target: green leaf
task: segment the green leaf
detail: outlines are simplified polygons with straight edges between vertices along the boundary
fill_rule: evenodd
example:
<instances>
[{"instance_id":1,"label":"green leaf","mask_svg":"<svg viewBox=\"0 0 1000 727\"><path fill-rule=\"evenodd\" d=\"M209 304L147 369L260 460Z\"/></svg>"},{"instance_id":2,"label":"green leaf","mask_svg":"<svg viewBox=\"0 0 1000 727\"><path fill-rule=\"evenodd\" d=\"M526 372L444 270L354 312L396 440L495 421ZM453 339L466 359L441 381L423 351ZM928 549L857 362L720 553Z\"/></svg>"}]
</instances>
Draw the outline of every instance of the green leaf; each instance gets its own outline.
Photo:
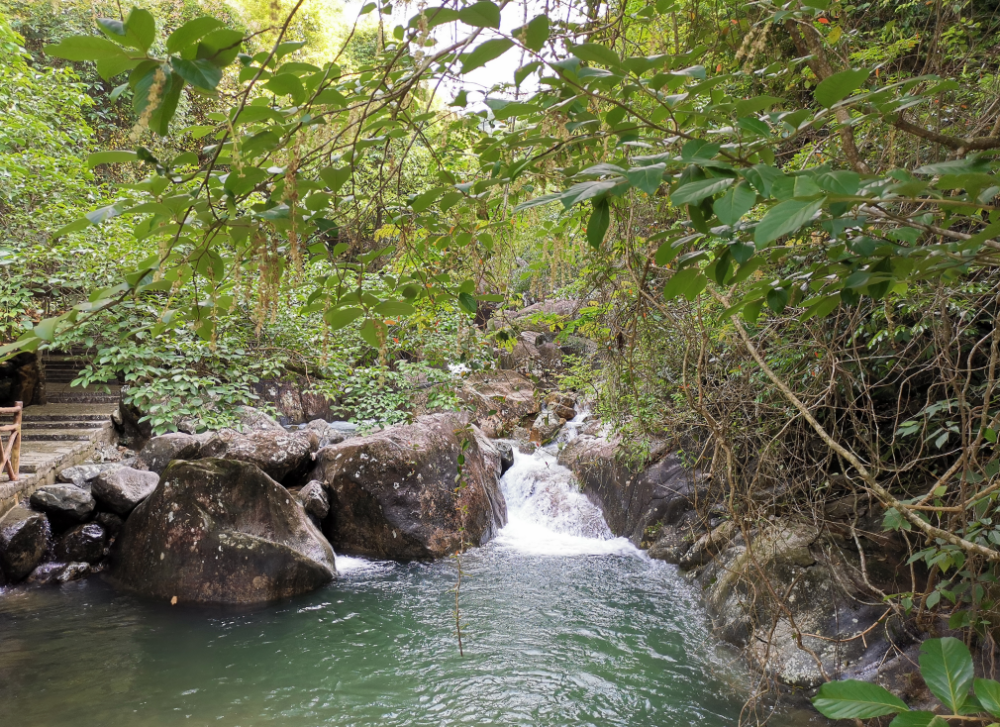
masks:
<instances>
[{"instance_id":1,"label":"green leaf","mask_svg":"<svg viewBox=\"0 0 1000 727\"><path fill-rule=\"evenodd\" d=\"M854 172L845 170L837 170L818 175L815 179L816 184L822 189L833 194L848 196L856 195L860 187L860 175Z\"/></svg>"},{"instance_id":2,"label":"green leaf","mask_svg":"<svg viewBox=\"0 0 1000 727\"><path fill-rule=\"evenodd\" d=\"M410 203L411 208L416 212L420 213L424 211L441 195L445 188L441 187L436 187L417 195Z\"/></svg>"},{"instance_id":3,"label":"green leaf","mask_svg":"<svg viewBox=\"0 0 1000 727\"><path fill-rule=\"evenodd\" d=\"M788 290L782 287L773 288L767 292L765 299L768 306L771 310L777 314L781 313L787 305L789 298L789 294Z\"/></svg>"},{"instance_id":4,"label":"green leaf","mask_svg":"<svg viewBox=\"0 0 1000 727\"><path fill-rule=\"evenodd\" d=\"M222 70L207 60L202 59L190 61L175 57L170 60L172 68L178 75L193 86L207 90L214 90L222 78Z\"/></svg>"},{"instance_id":5,"label":"green leaf","mask_svg":"<svg viewBox=\"0 0 1000 727\"><path fill-rule=\"evenodd\" d=\"M478 306L476 299L470 294L466 292L460 292L458 295L458 301L461 308L470 314L475 314Z\"/></svg>"},{"instance_id":6,"label":"green leaf","mask_svg":"<svg viewBox=\"0 0 1000 727\"><path fill-rule=\"evenodd\" d=\"M353 307L348 308L332 309L326 312L323 317L325 321L332 330L338 330L348 325L359 317L364 313L361 308Z\"/></svg>"},{"instance_id":7,"label":"green leaf","mask_svg":"<svg viewBox=\"0 0 1000 727\"><path fill-rule=\"evenodd\" d=\"M637 187L651 196L655 195L662 181L663 173L666 167L665 163L654 164L654 165L638 167L632 167L626 172L626 176L633 186Z\"/></svg>"},{"instance_id":8,"label":"green leaf","mask_svg":"<svg viewBox=\"0 0 1000 727\"><path fill-rule=\"evenodd\" d=\"M53 235L53 240L58 239L72 233L81 231L87 229L93 225L90 220L84 217L57 229Z\"/></svg>"},{"instance_id":9,"label":"green leaf","mask_svg":"<svg viewBox=\"0 0 1000 727\"><path fill-rule=\"evenodd\" d=\"M949 727L948 722L941 717L929 711L909 711L898 714L889 725L889 727Z\"/></svg>"},{"instance_id":10,"label":"green leaf","mask_svg":"<svg viewBox=\"0 0 1000 727\"><path fill-rule=\"evenodd\" d=\"M610 205L606 199L593 202L593 211L589 219L587 226L587 238L589 243L592 248L596 249L600 248L610 224Z\"/></svg>"},{"instance_id":11,"label":"green leaf","mask_svg":"<svg viewBox=\"0 0 1000 727\"><path fill-rule=\"evenodd\" d=\"M373 311L383 316L407 316L412 315L417 311L412 304L400 301L387 300L380 303L373 307Z\"/></svg>"},{"instance_id":12,"label":"green leaf","mask_svg":"<svg viewBox=\"0 0 1000 727\"><path fill-rule=\"evenodd\" d=\"M735 108L737 116L743 117L752 115L764 110L783 100L777 97L767 95L763 95L749 99L738 101Z\"/></svg>"},{"instance_id":13,"label":"green leaf","mask_svg":"<svg viewBox=\"0 0 1000 727\"><path fill-rule=\"evenodd\" d=\"M696 204L709 197L727 188L733 184L735 179L728 177L701 180L682 185L673 191L670 195L671 202L676 206L684 204Z\"/></svg>"},{"instance_id":14,"label":"green leaf","mask_svg":"<svg viewBox=\"0 0 1000 727\"><path fill-rule=\"evenodd\" d=\"M42 320L31 329L31 333L37 337L45 341L50 342L54 340L56 326L60 321L62 317L55 317Z\"/></svg>"},{"instance_id":15,"label":"green leaf","mask_svg":"<svg viewBox=\"0 0 1000 727\"><path fill-rule=\"evenodd\" d=\"M155 21L153 15L147 10L133 7L125 23L128 34L136 39L138 48L144 53L148 51L155 39L156 29Z\"/></svg>"},{"instance_id":16,"label":"green leaf","mask_svg":"<svg viewBox=\"0 0 1000 727\"><path fill-rule=\"evenodd\" d=\"M117 56L126 57L125 53L119 46L107 39L94 36L71 36L64 39L58 44L45 46L45 52L49 55L71 61L94 61Z\"/></svg>"},{"instance_id":17,"label":"green leaf","mask_svg":"<svg viewBox=\"0 0 1000 727\"><path fill-rule=\"evenodd\" d=\"M703 289L708 280L695 265L675 272L665 285L663 293L666 300L670 300L682 295L693 298L692 291L695 295Z\"/></svg>"},{"instance_id":18,"label":"green leaf","mask_svg":"<svg viewBox=\"0 0 1000 727\"><path fill-rule=\"evenodd\" d=\"M747 182L741 181L738 185L730 189L720 198L714 201L713 210L723 224L731 226L736 224L755 205L757 197L756 193Z\"/></svg>"},{"instance_id":19,"label":"green leaf","mask_svg":"<svg viewBox=\"0 0 1000 727\"><path fill-rule=\"evenodd\" d=\"M602 64L606 66L617 67L621 66L621 60L617 54L611 49L606 46L595 43L586 43L576 46L574 46L570 49L574 56L584 61Z\"/></svg>"},{"instance_id":20,"label":"green leaf","mask_svg":"<svg viewBox=\"0 0 1000 727\"><path fill-rule=\"evenodd\" d=\"M973 662L969 650L963 642L951 636L939 639L929 639L922 645L919 660L921 674L931 692L955 714L960 708L973 684L974 676Z\"/></svg>"},{"instance_id":21,"label":"green leaf","mask_svg":"<svg viewBox=\"0 0 1000 727\"><path fill-rule=\"evenodd\" d=\"M348 165L339 168L331 167L327 167L322 169L318 174L327 186L336 193L351 178L352 168Z\"/></svg>"},{"instance_id":22,"label":"green leaf","mask_svg":"<svg viewBox=\"0 0 1000 727\"><path fill-rule=\"evenodd\" d=\"M487 0L480 1L457 12L459 20L473 27L487 27L500 29L500 10L497 5Z\"/></svg>"},{"instance_id":23,"label":"green leaf","mask_svg":"<svg viewBox=\"0 0 1000 727\"><path fill-rule=\"evenodd\" d=\"M279 96L286 95L291 96L293 103L298 104L305 100L305 90L299 78L292 74L277 74L263 84L264 88Z\"/></svg>"},{"instance_id":24,"label":"green leaf","mask_svg":"<svg viewBox=\"0 0 1000 727\"><path fill-rule=\"evenodd\" d=\"M491 39L482 43L470 52L462 56L463 62L461 70L463 74L482 66L500 56L513 46L513 42L506 39Z\"/></svg>"},{"instance_id":25,"label":"green leaf","mask_svg":"<svg viewBox=\"0 0 1000 727\"><path fill-rule=\"evenodd\" d=\"M833 719L867 719L895 713L908 711L906 704L879 685L855 680L827 682L821 686L817 695L812 701L815 708L826 717Z\"/></svg>"},{"instance_id":26,"label":"green leaf","mask_svg":"<svg viewBox=\"0 0 1000 727\"><path fill-rule=\"evenodd\" d=\"M991 679L974 679L974 691L984 709L989 712L992 716L1000 718L1000 683Z\"/></svg>"},{"instance_id":27,"label":"green leaf","mask_svg":"<svg viewBox=\"0 0 1000 727\"><path fill-rule=\"evenodd\" d=\"M870 74L868 69L842 71L830 76L818 84L814 92L816 101L826 107L830 107L847 96L865 82Z\"/></svg>"},{"instance_id":28,"label":"green leaf","mask_svg":"<svg viewBox=\"0 0 1000 727\"><path fill-rule=\"evenodd\" d=\"M137 160L137 154L133 151L122 150L120 151L111 151L94 153L89 155L87 162L88 167L93 168L98 165L103 164L122 163L133 162Z\"/></svg>"},{"instance_id":29,"label":"green leaf","mask_svg":"<svg viewBox=\"0 0 1000 727\"><path fill-rule=\"evenodd\" d=\"M193 44L215 29L222 27L223 23L218 19L206 16L202 16L185 23L170 34L166 42L167 53L174 54L178 53L188 46Z\"/></svg>"},{"instance_id":30,"label":"green leaf","mask_svg":"<svg viewBox=\"0 0 1000 727\"><path fill-rule=\"evenodd\" d=\"M372 319L367 319L361 327L359 332L364 341L374 348L380 348L385 338L386 330L386 326L380 321Z\"/></svg>"},{"instance_id":31,"label":"green leaf","mask_svg":"<svg viewBox=\"0 0 1000 727\"><path fill-rule=\"evenodd\" d=\"M755 230L755 241L758 246L763 246L783 236L795 232L812 219L815 214L822 206L825 199L821 198L816 200L788 200L773 207L769 210L758 224Z\"/></svg>"},{"instance_id":32,"label":"green leaf","mask_svg":"<svg viewBox=\"0 0 1000 727\"><path fill-rule=\"evenodd\" d=\"M529 49L536 52L540 51L543 47L550 34L550 21L547 15L538 15L530 21L528 24L517 29L512 33L513 37L520 39L523 44Z\"/></svg>"}]
</instances>

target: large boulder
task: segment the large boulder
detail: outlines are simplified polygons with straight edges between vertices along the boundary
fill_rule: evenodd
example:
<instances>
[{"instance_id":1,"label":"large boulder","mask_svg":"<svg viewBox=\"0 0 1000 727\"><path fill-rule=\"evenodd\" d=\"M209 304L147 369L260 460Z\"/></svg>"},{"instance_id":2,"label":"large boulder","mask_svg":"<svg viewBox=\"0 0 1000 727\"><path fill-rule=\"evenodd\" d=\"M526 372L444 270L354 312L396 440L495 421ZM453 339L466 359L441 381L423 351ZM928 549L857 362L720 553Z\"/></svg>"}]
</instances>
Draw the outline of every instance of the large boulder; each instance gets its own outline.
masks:
<instances>
[{"instance_id":1,"label":"large boulder","mask_svg":"<svg viewBox=\"0 0 1000 727\"><path fill-rule=\"evenodd\" d=\"M40 487L30 497L31 508L48 514L52 522L57 528L88 521L93 515L96 505L94 498L90 493L79 487L69 484L54 484Z\"/></svg>"},{"instance_id":2,"label":"large boulder","mask_svg":"<svg viewBox=\"0 0 1000 727\"><path fill-rule=\"evenodd\" d=\"M288 491L252 464L244 462L209 458L197 461L176 461L166 468L154 493L137 507L127 521L113 551L112 577L123 586L150 597L187 602L226 604L264 603L300 594L324 585L336 576L333 550Z\"/></svg>"},{"instance_id":3,"label":"large boulder","mask_svg":"<svg viewBox=\"0 0 1000 727\"><path fill-rule=\"evenodd\" d=\"M705 499L706 485L697 481L693 472L683 466L679 458L662 445L654 447L648 462L638 465L625 461L619 456L620 444L616 440L582 434L569 442L559 453L559 463L573 471L587 497L601 509L610 529L615 535L626 537L638 544L642 543L648 528L661 524L677 524L686 512L691 511L696 501Z\"/></svg>"},{"instance_id":4,"label":"large boulder","mask_svg":"<svg viewBox=\"0 0 1000 727\"><path fill-rule=\"evenodd\" d=\"M25 578L41 561L45 554L50 533L49 523L44 515L19 506L8 511L0 520L0 568L8 581L15 582Z\"/></svg>"},{"instance_id":5,"label":"large boulder","mask_svg":"<svg viewBox=\"0 0 1000 727\"><path fill-rule=\"evenodd\" d=\"M162 473L171 461L197 459L201 453L203 438L188 434L177 432L154 437L147 442L140 452L136 468L149 470L158 474Z\"/></svg>"},{"instance_id":6,"label":"large boulder","mask_svg":"<svg viewBox=\"0 0 1000 727\"><path fill-rule=\"evenodd\" d=\"M459 397L474 408L474 421L486 435L493 438L509 436L526 419L538 413L541 407L534 386L531 381L519 374L509 371L478 372L469 376L459 393Z\"/></svg>"},{"instance_id":7,"label":"large boulder","mask_svg":"<svg viewBox=\"0 0 1000 727\"><path fill-rule=\"evenodd\" d=\"M84 464L66 468L60 471L56 477L57 481L61 483L72 484L85 490L90 490L93 481L103 472L121 467L123 464L116 462L110 462L99 464Z\"/></svg>"},{"instance_id":8,"label":"large boulder","mask_svg":"<svg viewBox=\"0 0 1000 727\"><path fill-rule=\"evenodd\" d=\"M500 454L466 415L439 414L419 417L413 425L397 426L320 450L312 477L321 481L330 495L331 514L326 523L326 533L339 553L407 561L438 558L490 540L506 522L506 506L499 488ZM456 488L460 454L464 457L462 485Z\"/></svg>"},{"instance_id":9,"label":"large boulder","mask_svg":"<svg viewBox=\"0 0 1000 727\"><path fill-rule=\"evenodd\" d=\"M92 484L92 494L105 508L122 517L126 516L140 503L154 491L160 477L156 472L139 470L129 467L121 467L101 472Z\"/></svg>"},{"instance_id":10,"label":"large boulder","mask_svg":"<svg viewBox=\"0 0 1000 727\"><path fill-rule=\"evenodd\" d=\"M319 449L319 436L311 430L289 432L279 428L253 431L243 434L230 430L223 430L206 441L200 453L202 457L211 457L246 462L254 465L278 482L303 476L312 464L312 454Z\"/></svg>"}]
</instances>

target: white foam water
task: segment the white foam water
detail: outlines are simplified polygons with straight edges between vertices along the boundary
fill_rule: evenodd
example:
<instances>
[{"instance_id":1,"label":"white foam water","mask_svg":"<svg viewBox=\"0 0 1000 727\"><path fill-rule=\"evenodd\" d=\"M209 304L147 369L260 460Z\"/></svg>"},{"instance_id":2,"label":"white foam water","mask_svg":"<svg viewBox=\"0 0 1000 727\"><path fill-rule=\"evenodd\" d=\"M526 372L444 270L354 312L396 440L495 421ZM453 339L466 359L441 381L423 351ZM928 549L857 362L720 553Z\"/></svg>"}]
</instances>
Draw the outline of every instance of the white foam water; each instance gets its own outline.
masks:
<instances>
[{"instance_id":1,"label":"white foam water","mask_svg":"<svg viewBox=\"0 0 1000 727\"><path fill-rule=\"evenodd\" d=\"M600 511L581 491L572 472L559 464L553 453L541 448L530 454L523 454L515 448L513 464L500 481L507 507L508 523L497 536L496 544L525 554L557 556L606 555L641 556L641 552L627 539L613 537Z\"/></svg>"}]
</instances>

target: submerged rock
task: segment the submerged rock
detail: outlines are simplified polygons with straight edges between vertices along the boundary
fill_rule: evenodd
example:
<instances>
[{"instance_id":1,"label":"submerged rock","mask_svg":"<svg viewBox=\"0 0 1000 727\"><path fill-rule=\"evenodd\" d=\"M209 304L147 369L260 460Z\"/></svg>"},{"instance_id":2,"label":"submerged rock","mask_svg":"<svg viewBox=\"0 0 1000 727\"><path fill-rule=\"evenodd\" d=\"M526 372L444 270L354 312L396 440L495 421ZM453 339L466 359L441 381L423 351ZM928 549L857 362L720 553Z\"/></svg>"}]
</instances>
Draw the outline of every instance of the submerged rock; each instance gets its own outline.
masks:
<instances>
[{"instance_id":1,"label":"submerged rock","mask_svg":"<svg viewBox=\"0 0 1000 727\"><path fill-rule=\"evenodd\" d=\"M101 504L116 514L124 517L153 492L160 478L156 472L139 470L128 467L120 467L116 469L103 472L96 478L92 487L92 493Z\"/></svg>"},{"instance_id":2,"label":"submerged rock","mask_svg":"<svg viewBox=\"0 0 1000 727\"><path fill-rule=\"evenodd\" d=\"M466 545L484 545L506 522L506 507L499 487L500 453L464 415L440 414L419 417L414 425L395 426L368 436L353 439L319 451L313 477L321 481L330 495L332 513L325 529L337 552L406 561L437 558L459 551ZM464 456L463 474L464 484L456 491L459 455Z\"/></svg>"},{"instance_id":3,"label":"submerged rock","mask_svg":"<svg viewBox=\"0 0 1000 727\"><path fill-rule=\"evenodd\" d=\"M44 556L50 531L48 520L44 515L16 505L0 519L0 567L9 582L15 582L27 577L41 561Z\"/></svg>"},{"instance_id":4,"label":"submerged rock","mask_svg":"<svg viewBox=\"0 0 1000 727\"><path fill-rule=\"evenodd\" d=\"M95 563L102 559L106 554L107 537L104 528L96 522L92 522L70 529L61 537L56 547L56 557L64 561L73 561Z\"/></svg>"},{"instance_id":5,"label":"submerged rock","mask_svg":"<svg viewBox=\"0 0 1000 727\"><path fill-rule=\"evenodd\" d=\"M94 498L91 493L77 486L68 484L56 484L42 486L31 495L30 502L32 508L48 514L55 526L60 527L88 521L93 515L96 505Z\"/></svg>"},{"instance_id":6,"label":"submerged rock","mask_svg":"<svg viewBox=\"0 0 1000 727\"><path fill-rule=\"evenodd\" d=\"M165 470L156 489L129 517L114 548L112 576L122 585L147 596L182 602L245 604L268 602L310 591L332 580L336 575L333 550L286 489L250 463L210 458L192 462L176 461Z\"/></svg>"}]
</instances>

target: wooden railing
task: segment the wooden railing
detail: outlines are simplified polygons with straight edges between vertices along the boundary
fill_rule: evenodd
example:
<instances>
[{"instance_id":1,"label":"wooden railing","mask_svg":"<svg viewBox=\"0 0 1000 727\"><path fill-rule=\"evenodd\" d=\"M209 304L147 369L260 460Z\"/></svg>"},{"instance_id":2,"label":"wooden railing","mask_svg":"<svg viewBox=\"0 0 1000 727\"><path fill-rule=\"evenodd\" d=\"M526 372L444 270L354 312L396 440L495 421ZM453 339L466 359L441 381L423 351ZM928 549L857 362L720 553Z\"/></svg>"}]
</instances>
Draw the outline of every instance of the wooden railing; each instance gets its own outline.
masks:
<instances>
[{"instance_id":1,"label":"wooden railing","mask_svg":"<svg viewBox=\"0 0 1000 727\"><path fill-rule=\"evenodd\" d=\"M0 425L0 473L6 471L11 481L18 481L18 476L21 440L21 426L23 407L23 402L15 402L14 407L0 407L0 415L13 415L13 424L5 425ZM8 434L7 442L3 443L3 435Z\"/></svg>"}]
</instances>

